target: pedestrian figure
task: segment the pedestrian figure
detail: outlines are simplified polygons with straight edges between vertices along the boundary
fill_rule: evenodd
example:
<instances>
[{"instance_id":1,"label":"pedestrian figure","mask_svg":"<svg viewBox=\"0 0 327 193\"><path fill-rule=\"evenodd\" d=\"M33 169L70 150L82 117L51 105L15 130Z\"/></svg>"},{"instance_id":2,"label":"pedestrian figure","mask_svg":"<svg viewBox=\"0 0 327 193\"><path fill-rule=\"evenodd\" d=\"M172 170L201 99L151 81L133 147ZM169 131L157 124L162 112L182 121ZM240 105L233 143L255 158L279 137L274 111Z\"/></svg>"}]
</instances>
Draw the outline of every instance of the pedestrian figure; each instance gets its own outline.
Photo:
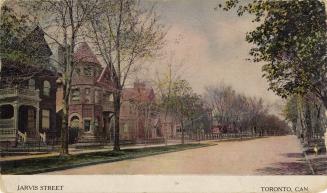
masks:
<instances>
[{"instance_id":1,"label":"pedestrian figure","mask_svg":"<svg viewBox=\"0 0 327 193\"><path fill-rule=\"evenodd\" d=\"M316 143L314 147L315 156L319 155L318 154L318 148Z\"/></svg>"}]
</instances>

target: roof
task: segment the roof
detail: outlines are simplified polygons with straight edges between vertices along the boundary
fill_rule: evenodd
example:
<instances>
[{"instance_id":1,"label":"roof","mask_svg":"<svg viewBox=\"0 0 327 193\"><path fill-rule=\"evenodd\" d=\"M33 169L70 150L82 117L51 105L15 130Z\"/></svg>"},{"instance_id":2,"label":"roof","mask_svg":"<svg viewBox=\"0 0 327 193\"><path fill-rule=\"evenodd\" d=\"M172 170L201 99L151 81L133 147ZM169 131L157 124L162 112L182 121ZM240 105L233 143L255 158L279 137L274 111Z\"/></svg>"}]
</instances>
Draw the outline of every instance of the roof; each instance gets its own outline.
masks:
<instances>
[{"instance_id":1,"label":"roof","mask_svg":"<svg viewBox=\"0 0 327 193\"><path fill-rule=\"evenodd\" d=\"M93 52L89 46L86 42L83 42L78 48L74 54L74 57L75 61L82 62L86 62L90 63L97 64L101 65L96 56L95 56Z\"/></svg>"},{"instance_id":2,"label":"roof","mask_svg":"<svg viewBox=\"0 0 327 193\"><path fill-rule=\"evenodd\" d=\"M106 68L102 68L102 71L98 78L97 77L96 83L97 85L102 87L108 90L114 91L117 90L114 86L109 76L110 76L110 72L108 66L104 67Z\"/></svg>"},{"instance_id":3,"label":"roof","mask_svg":"<svg viewBox=\"0 0 327 193\"><path fill-rule=\"evenodd\" d=\"M135 87L133 88L128 88L124 89L122 95L122 99L126 101L129 100L143 101L144 102L149 101L153 101L155 97L154 92L152 88L144 87Z\"/></svg>"}]
</instances>

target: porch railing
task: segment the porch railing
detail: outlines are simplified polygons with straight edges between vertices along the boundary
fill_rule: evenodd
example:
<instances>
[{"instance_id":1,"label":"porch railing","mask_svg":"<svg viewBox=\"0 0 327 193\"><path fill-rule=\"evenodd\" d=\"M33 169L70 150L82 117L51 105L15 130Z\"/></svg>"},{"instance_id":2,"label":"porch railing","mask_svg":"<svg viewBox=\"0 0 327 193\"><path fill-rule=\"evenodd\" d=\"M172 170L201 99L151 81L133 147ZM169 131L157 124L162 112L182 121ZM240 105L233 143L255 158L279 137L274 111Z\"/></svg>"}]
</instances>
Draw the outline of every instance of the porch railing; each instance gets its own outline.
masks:
<instances>
[{"instance_id":1,"label":"porch railing","mask_svg":"<svg viewBox=\"0 0 327 193\"><path fill-rule=\"evenodd\" d=\"M39 96L39 90L24 88L15 87L13 88L6 88L0 89L0 99L3 99L8 97L23 96L27 97L38 98Z\"/></svg>"},{"instance_id":2,"label":"porch railing","mask_svg":"<svg viewBox=\"0 0 327 193\"><path fill-rule=\"evenodd\" d=\"M15 141L16 139L16 130L13 128L1 128L0 131L0 141Z\"/></svg>"},{"instance_id":3,"label":"porch railing","mask_svg":"<svg viewBox=\"0 0 327 193\"><path fill-rule=\"evenodd\" d=\"M12 119L0 119L0 128L2 129L6 128L7 129L14 129L14 118L10 118Z\"/></svg>"}]
</instances>

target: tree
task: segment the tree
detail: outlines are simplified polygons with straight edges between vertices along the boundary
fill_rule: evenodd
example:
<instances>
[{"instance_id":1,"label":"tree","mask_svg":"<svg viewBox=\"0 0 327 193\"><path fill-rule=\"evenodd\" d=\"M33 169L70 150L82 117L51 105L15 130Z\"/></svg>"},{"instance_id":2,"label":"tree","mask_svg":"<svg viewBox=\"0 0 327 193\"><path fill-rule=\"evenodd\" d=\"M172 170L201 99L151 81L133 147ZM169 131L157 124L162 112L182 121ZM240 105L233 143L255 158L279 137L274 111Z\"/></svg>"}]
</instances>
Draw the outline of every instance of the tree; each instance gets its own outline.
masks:
<instances>
[{"instance_id":1,"label":"tree","mask_svg":"<svg viewBox=\"0 0 327 193\"><path fill-rule=\"evenodd\" d=\"M291 95L287 100L282 113L286 120L290 122L292 124L292 128L293 132L296 132L296 125L299 117L298 116L298 97L300 96L296 95Z\"/></svg>"},{"instance_id":2,"label":"tree","mask_svg":"<svg viewBox=\"0 0 327 193\"><path fill-rule=\"evenodd\" d=\"M165 63L166 68L164 70L160 69L160 74L157 70L155 77L153 81L156 89L158 103L159 107L163 113L163 117L165 141L166 145L168 138L167 133L169 128L165 127L169 125L167 125L167 120L169 116L171 123L172 123L177 120L176 116L177 118L176 112L174 106L172 102L173 98L173 85L179 80L181 80L181 76L179 72L181 65L176 65L176 63L175 59L172 54L167 57L168 59Z\"/></svg>"},{"instance_id":3,"label":"tree","mask_svg":"<svg viewBox=\"0 0 327 193\"><path fill-rule=\"evenodd\" d=\"M217 85L211 86L206 88L205 99L207 103L214 112L214 116L218 124L222 130L222 132L235 133L233 132L246 133L250 133L253 135L274 134L286 134L289 128L285 126L285 122L276 116L269 114L268 107L263 102L261 98L258 99L254 97L248 97L242 94L237 93L232 87L224 84Z\"/></svg>"},{"instance_id":4,"label":"tree","mask_svg":"<svg viewBox=\"0 0 327 193\"><path fill-rule=\"evenodd\" d=\"M208 104L213 111L214 115L213 116L216 120L217 122L221 124L222 127L226 130L229 125L230 125L231 115L232 111L228 110L231 109L232 103L232 99L235 95L235 91L229 86L222 83L221 84L214 86L210 86L206 88L205 98Z\"/></svg>"},{"instance_id":5,"label":"tree","mask_svg":"<svg viewBox=\"0 0 327 193\"><path fill-rule=\"evenodd\" d=\"M256 22L260 25L256 29L246 34L246 40L256 46L250 50L250 54L253 58L253 62L264 62L262 69L263 75L267 80L269 84L269 88L278 95L285 98L294 94L298 94L303 95L307 93L312 93L316 96L323 102L325 107L327 107L327 82L326 75L327 71L326 50L327 43L326 32L326 14L324 4L316 0L309 0L299 1L295 0L285 1L270 1L266 0L260 1L255 0L245 5L241 5L238 0L228 0L223 7L224 10L229 10L238 6L237 12L239 16L248 13L255 16L252 22Z\"/></svg>"},{"instance_id":6,"label":"tree","mask_svg":"<svg viewBox=\"0 0 327 193\"><path fill-rule=\"evenodd\" d=\"M40 73L50 65L43 60L47 60L48 53L44 54L45 50L42 46L43 42L31 40L29 39L31 35L35 35L31 33L38 33L39 27L33 23L29 21L29 15L19 15L11 8L6 5L1 7L0 37L0 56L1 60L0 67L1 74L0 75L1 80L1 84L9 87L14 86L18 86L22 84L26 81L30 79L34 76ZM39 50L43 50L43 52Z\"/></svg>"},{"instance_id":7,"label":"tree","mask_svg":"<svg viewBox=\"0 0 327 193\"><path fill-rule=\"evenodd\" d=\"M119 151L120 147L119 141L120 125L119 125L121 101L121 93L125 85L127 80L133 72L138 66L138 62L147 57L153 57L157 51L161 48L164 42L165 32L163 31L163 27L160 23L153 7L149 9L141 9L138 1L126 0L101 0L100 3L102 9L93 13L93 17L87 30L88 38L93 44L106 65L110 71L110 75L109 79L113 82L116 89L114 93L115 135L114 144L114 150Z\"/></svg>"},{"instance_id":8,"label":"tree","mask_svg":"<svg viewBox=\"0 0 327 193\"><path fill-rule=\"evenodd\" d=\"M91 1L75 0L59 0L55 1L51 0L36 0L32 1L21 1L21 5L27 9L32 14L40 18L40 25L43 25L43 28L49 30L45 34L51 42L55 44L64 50L63 61L56 61L59 67L58 68L62 75L63 95L63 110L61 132L61 155L68 155L68 122L69 102L71 90L71 83L75 65L78 61L74 61L73 55L77 44L81 29L91 18L91 14L98 9L98 1L96 0Z\"/></svg>"},{"instance_id":9,"label":"tree","mask_svg":"<svg viewBox=\"0 0 327 193\"><path fill-rule=\"evenodd\" d=\"M189 83L185 80L178 80L172 83L172 93L171 97L166 99L165 103L168 103L169 108L175 113L179 120L181 125L181 135L182 133L181 139L181 143L184 144L185 142L185 134L184 121L190 117L192 113L192 107L194 103L195 97L195 96Z\"/></svg>"},{"instance_id":10,"label":"tree","mask_svg":"<svg viewBox=\"0 0 327 193\"><path fill-rule=\"evenodd\" d=\"M323 136L323 106L320 100L313 94L308 93L304 96L298 95L294 95L288 98L287 102L285 105L283 113L285 118L290 122L291 122L293 131L295 133L299 136L303 136L305 142L309 142L313 138L319 138Z\"/></svg>"}]
</instances>

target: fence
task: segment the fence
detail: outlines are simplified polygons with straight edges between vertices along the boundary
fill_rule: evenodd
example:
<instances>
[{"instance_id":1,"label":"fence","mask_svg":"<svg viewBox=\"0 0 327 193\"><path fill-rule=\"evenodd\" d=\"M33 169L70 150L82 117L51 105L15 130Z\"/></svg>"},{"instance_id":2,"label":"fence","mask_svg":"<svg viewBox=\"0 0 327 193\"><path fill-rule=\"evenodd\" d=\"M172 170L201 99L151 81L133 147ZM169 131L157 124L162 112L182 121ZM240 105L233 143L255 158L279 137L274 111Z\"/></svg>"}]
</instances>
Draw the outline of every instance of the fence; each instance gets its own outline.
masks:
<instances>
[{"instance_id":1,"label":"fence","mask_svg":"<svg viewBox=\"0 0 327 193\"><path fill-rule=\"evenodd\" d=\"M259 137L259 135L258 134L254 135L250 133L215 133L207 134L203 133L195 134L191 133L193 134L185 134L184 139L187 140L195 141L208 140L218 140L231 139L235 139L250 138ZM181 134L179 134L179 137L174 139L181 139ZM262 134L261 136L263 136Z\"/></svg>"},{"instance_id":2,"label":"fence","mask_svg":"<svg viewBox=\"0 0 327 193\"><path fill-rule=\"evenodd\" d=\"M48 139L45 143L40 140L38 141L34 141L23 144L18 144L15 148L9 145L5 146L1 146L1 155L6 155L12 153L44 152L50 152L59 151L61 146L61 142L60 138L54 138L52 139ZM259 135L253 135L250 133L215 133L207 134L203 133L193 134L186 134L185 132L184 141L186 142L210 140L215 140L238 139L243 139L259 137ZM77 143L69 145L69 147L77 148L81 149L82 148L88 148L92 147L95 148L99 148L100 146L113 145L112 142L103 138L100 138L87 141L83 141L83 143ZM131 140L121 140L120 143L122 145L126 145L149 144L165 144L167 141L163 138L157 138L153 139ZM169 140L173 140L176 142L181 141L181 136L180 133L178 137L166 139Z\"/></svg>"}]
</instances>

